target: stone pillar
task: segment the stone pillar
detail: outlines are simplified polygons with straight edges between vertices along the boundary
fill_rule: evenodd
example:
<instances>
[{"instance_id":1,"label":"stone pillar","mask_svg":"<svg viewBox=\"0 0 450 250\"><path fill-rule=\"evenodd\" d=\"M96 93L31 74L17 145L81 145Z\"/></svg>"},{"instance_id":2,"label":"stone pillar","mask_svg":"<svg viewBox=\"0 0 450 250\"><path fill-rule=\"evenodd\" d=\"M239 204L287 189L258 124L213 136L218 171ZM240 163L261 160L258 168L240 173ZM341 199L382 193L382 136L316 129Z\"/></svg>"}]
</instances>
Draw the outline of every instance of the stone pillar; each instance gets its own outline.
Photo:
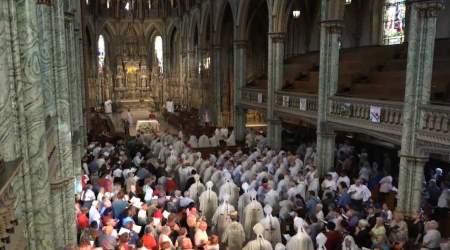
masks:
<instances>
[{"instance_id":1,"label":"stone pillar","mask_svg":"<svg viewBox=\"0 0 450 250\"><path fill-rule=\"evenodd\" d=\"M412 214L420 208L422 182L423 176L424 157L418 157L418 155L422 155L418 146L417 132L419 131L422 121L420 111L420 106L429 103L430 99L431 82L433 65L434 46L436 30L436 22L438 13L443 7L443 1L439 0L424 0L422 1L412 2L410 8L410 17L408 25L408 56L406 78L403 119L400 160L399 195L398 210L407 214Z\"/></svg>"},{"instance_id":2,"label":"stone pillar","mask_svg":"<svg viewBox=\"0 0 450 250\"><path fill-rule=\"evenodd\" d=\"M76 237L76 225L74 224L76 211L71 204L73 197L75 197L75 183L77 179L81 181L81 151L80 132L81 118L79 112L79 107L82 105L79 97L79 78L80 76L77 67L76 44L77 40L75 39L74 28L74 17L72 13L65 13L65 44L68 80L69 84L68 92L69 96L69 100L71 128L71 137L72 167L72 171L69 171L70 176L64 176L69 180L69 184L65 186L66 191L64 193L66 196L64 200L66 209L64 214L65 232L66 235L64 244L75 244L77 240Z\"/></svg>"},{"instance_id":3,"label":"stone pillar","mask_svg":"<svg viewBox=\"0 0 450 250\"><path fill-rule=\"evenodd\" d=\"M428 159L426 156L412 156L404 155L400 154L399 181L399 197L397 203L397 210L408 215L412 215L420 209L421 205L422 189L424 174L424 167Z\"/></svg>"},{"instance_id":4,"label":"stone pillar","mask_svg":"<svg viewBox=\"0 0 450 250\"><path fill-rule=\"evenodd\" d=\"M282 88L283 82L284 49L284 45L285 33L269 33L268 50L268 72L267 107L268 136L268 141L271 148L276 150L280 150L282 145L281 138L281 134L282 130L281 121L274 111L276 99L275 93Z\"/></svg>"},{"instance_id":5,"label":"stone pillar","mask_svg":"<svg viewBox=\"0 0 450 250\"><path fill-rule=\"evenodd\" d=\"M332 168L334 167L334 161L335 137L334 132L328 127L328 114L330 110L330 103L329 98L336 94L338 85L339 71L339 53L340 41L343 24L342 19L342 15L339 10L343 3L338 1L334 2L330 2L326 0L322 0L322 13L320 49L320 63L319 80L318 103L317 132L317 151L315 164L318 168L321 175L322 176Z\"/></svg>"},{"instance_id":6,"label":"stone pillar","mask_svg":"<svg viewBox=\"0 0 450 250\"><path fill-rule=\"evenodd\" d=\"M71 133L70 101L69 92L67 56L66 39L64 21L64 17L63 2L59 1L53 4L53 50L52 48L54 64L53 73L55 76L56 104L57 116L58 150L59 160L62 176L67 177L73 177L74 173L73 167Z\"/></svg>"},{"instance_id":7,"label":"stone pillar","mask_svg":"<svg viewBox=\"0 0 450 250\"><path fill-rule=\"evenodd\" d=\"M11 46L12 35L10 32L11 27L10 24L10 11L8 1L0 2L0 27L4 27L0 33L0 48L3 48L0 52L0 131L0 153L5 161L13 161L20 157L20 146L17 142L18 132L16 112L17 105L15 100L16 96L14 83L15 79L13 69L13 52Z\"/></svg>"},{"instance_id":8,"label":"stone pillar","mask_svg":"<svg viewBox=\"0 0 450 250\"><path fill-rule=\"evenodd\" d=\"M234 100L235 113L234 120L234 125L235 137L237 142L245 142L245 127L246 121L245 110L240 106L241 100L241 92L242 88L246 85L246 53L247 41L243 40L237 40L233 42L234 48L234 81L235 87L234 96L233 100Z\"/></svg>"},{"instance_id":9,"label":"stone pillar","mask_svg":"<svg viewBox=\"0 0 450 250\"><path fill-rule=\"evenodd\" d=\"M221 85L222 87L221 81L222 83L221 61L221 55L222 47L219 45L215 45L213 48L213 81L215 97L214 110L215 115L214 116L214 121L216 125L220 125L222 123L221 114L221 96L222 92Z\"/></svg>"},{"instance_id":10,"label":"stone pillar","mask_svg":"<svg viewBox=\"0 0 450 250\"><path fill-rule=\"evenodd\" d=\"M15 77L16 79L17 101L19 108L19 117L22 154L24 159L24 167L23 174L25 179L29 178L30 184L31 199L26 197L26 216L32 220L27 221L27 249L54 249L53 241L52 219L50 215L50 198L49 171L47 159L47 147L45 139L45 126L42 87L42 82L40 76L38 36L38 25L36 15L36 0L24 0L22 1L9 1L11 5L16 7L16 16L11 18L17 23L17 36L12 37L11 42L13 46L17 45L18 52L20 56L20 60L16 61L14 65L17 69ZM16 28L12 26L12 31Z\"/></svg>"}]
</instances>

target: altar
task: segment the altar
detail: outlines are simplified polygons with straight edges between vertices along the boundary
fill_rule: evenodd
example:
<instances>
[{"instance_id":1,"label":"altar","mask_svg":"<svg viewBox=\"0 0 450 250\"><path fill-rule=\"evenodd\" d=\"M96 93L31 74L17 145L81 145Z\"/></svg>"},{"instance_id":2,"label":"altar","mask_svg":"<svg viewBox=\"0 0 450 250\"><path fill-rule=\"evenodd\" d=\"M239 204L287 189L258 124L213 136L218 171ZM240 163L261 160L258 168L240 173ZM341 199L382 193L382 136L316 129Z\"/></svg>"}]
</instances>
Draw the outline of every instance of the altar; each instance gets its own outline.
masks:
<instances>
[{"instance_id":1,"label":"altar","mask_svg":"<svg viewBox=\"0 0 450 250\"><path fill-rule=\"evenodd\" d=\"M153 119L149 120L138 120L136 126L136 131L140 131L141 133L146 134L159 133L160 129L160 124L157 120Z\"/></svg>"}]
</instances>

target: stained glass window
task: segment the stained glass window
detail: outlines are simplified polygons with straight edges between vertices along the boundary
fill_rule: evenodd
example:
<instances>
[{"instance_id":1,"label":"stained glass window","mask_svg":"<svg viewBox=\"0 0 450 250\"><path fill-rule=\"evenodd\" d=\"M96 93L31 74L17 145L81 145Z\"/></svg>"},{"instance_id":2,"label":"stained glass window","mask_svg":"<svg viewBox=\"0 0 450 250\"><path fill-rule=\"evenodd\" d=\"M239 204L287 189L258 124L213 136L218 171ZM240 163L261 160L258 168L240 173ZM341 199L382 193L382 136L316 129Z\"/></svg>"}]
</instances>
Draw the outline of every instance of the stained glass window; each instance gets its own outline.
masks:
<instances>
[{"instance_id":1,"label":"stained glass window","mask_svg":"<svg viewBox=\"0 0 450 250\"><path fill-rule=\"evenodd\" d=\"M163 71L163 47L162 40L161 36L157 36L155 39L154 44L154 48L157 61L161 74Z\"/></svg>"},{"instance_id":2,"label":"stained glass window","mask_svg":"<svg viewBox=\"0 0 450 250\"><path fill-rule=\"evenodd\" d=\"M385 4L384 13L384 44L387 45L400 44L404 42L406 25L405 21L406 17L406 9L405 0L386 0Z\"/></svg>"},{"instance_id":3,"label":"stained glass window","mask_svg":"<svg viewBox=\"0 0 450 250\"><path fill-rule=\"evenodd\" d=\"M98 41L98 71L101 73L103 69L105 62L105 57L106 53L105 48L105 43L104 39L102 35L100 35Z\"/></svg>"}]
</instances>

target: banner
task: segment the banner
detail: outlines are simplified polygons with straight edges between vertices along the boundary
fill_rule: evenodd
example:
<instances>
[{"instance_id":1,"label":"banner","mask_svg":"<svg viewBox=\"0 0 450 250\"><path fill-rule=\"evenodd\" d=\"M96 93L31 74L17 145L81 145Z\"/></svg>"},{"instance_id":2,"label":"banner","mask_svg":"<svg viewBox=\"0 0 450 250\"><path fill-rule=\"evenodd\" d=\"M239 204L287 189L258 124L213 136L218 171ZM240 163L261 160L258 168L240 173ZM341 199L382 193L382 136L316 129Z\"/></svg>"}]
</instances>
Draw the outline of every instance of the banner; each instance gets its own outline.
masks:
<instances>
[{"instance_id":1,"label":"banner","mask_svg":"<svg viewBox=\"0 0 450 250\"><path fill-rule=\"evenodd\" d=\"M302 111L306 111L307 109L307 100L304 98L300 98L299 101L299 109Z\"/></svg>"},{"instance_id":2,"label":"banner","mask_svg":"<svg viewBox=\"0 0 450 250\"><path fill-rule=\"evenodd\" d=\"M375 106L370 106L370 121L376 123L380 123L381 121L381 107Z\"/></svg>"}]
</instances>

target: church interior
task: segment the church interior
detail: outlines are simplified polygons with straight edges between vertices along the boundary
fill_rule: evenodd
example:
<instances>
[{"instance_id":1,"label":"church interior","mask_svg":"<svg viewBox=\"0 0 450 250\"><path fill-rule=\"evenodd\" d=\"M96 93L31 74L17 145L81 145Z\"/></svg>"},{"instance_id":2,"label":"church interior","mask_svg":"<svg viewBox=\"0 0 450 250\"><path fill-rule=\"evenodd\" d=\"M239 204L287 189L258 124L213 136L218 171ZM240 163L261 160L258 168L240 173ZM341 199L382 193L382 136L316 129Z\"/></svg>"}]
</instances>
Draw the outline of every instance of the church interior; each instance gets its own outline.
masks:
<instances>
[{"instance_id":1,"label":"church interior","mask_svg":"<svg viewBox=\"0 0 450 250\"><path fill-rule=\"evenodd\" d=\"M450 2L446 0L0 0L0 250L82 249L208 249L288 250L337 249L450 249Z\"/></svg>"}]
</instances>

